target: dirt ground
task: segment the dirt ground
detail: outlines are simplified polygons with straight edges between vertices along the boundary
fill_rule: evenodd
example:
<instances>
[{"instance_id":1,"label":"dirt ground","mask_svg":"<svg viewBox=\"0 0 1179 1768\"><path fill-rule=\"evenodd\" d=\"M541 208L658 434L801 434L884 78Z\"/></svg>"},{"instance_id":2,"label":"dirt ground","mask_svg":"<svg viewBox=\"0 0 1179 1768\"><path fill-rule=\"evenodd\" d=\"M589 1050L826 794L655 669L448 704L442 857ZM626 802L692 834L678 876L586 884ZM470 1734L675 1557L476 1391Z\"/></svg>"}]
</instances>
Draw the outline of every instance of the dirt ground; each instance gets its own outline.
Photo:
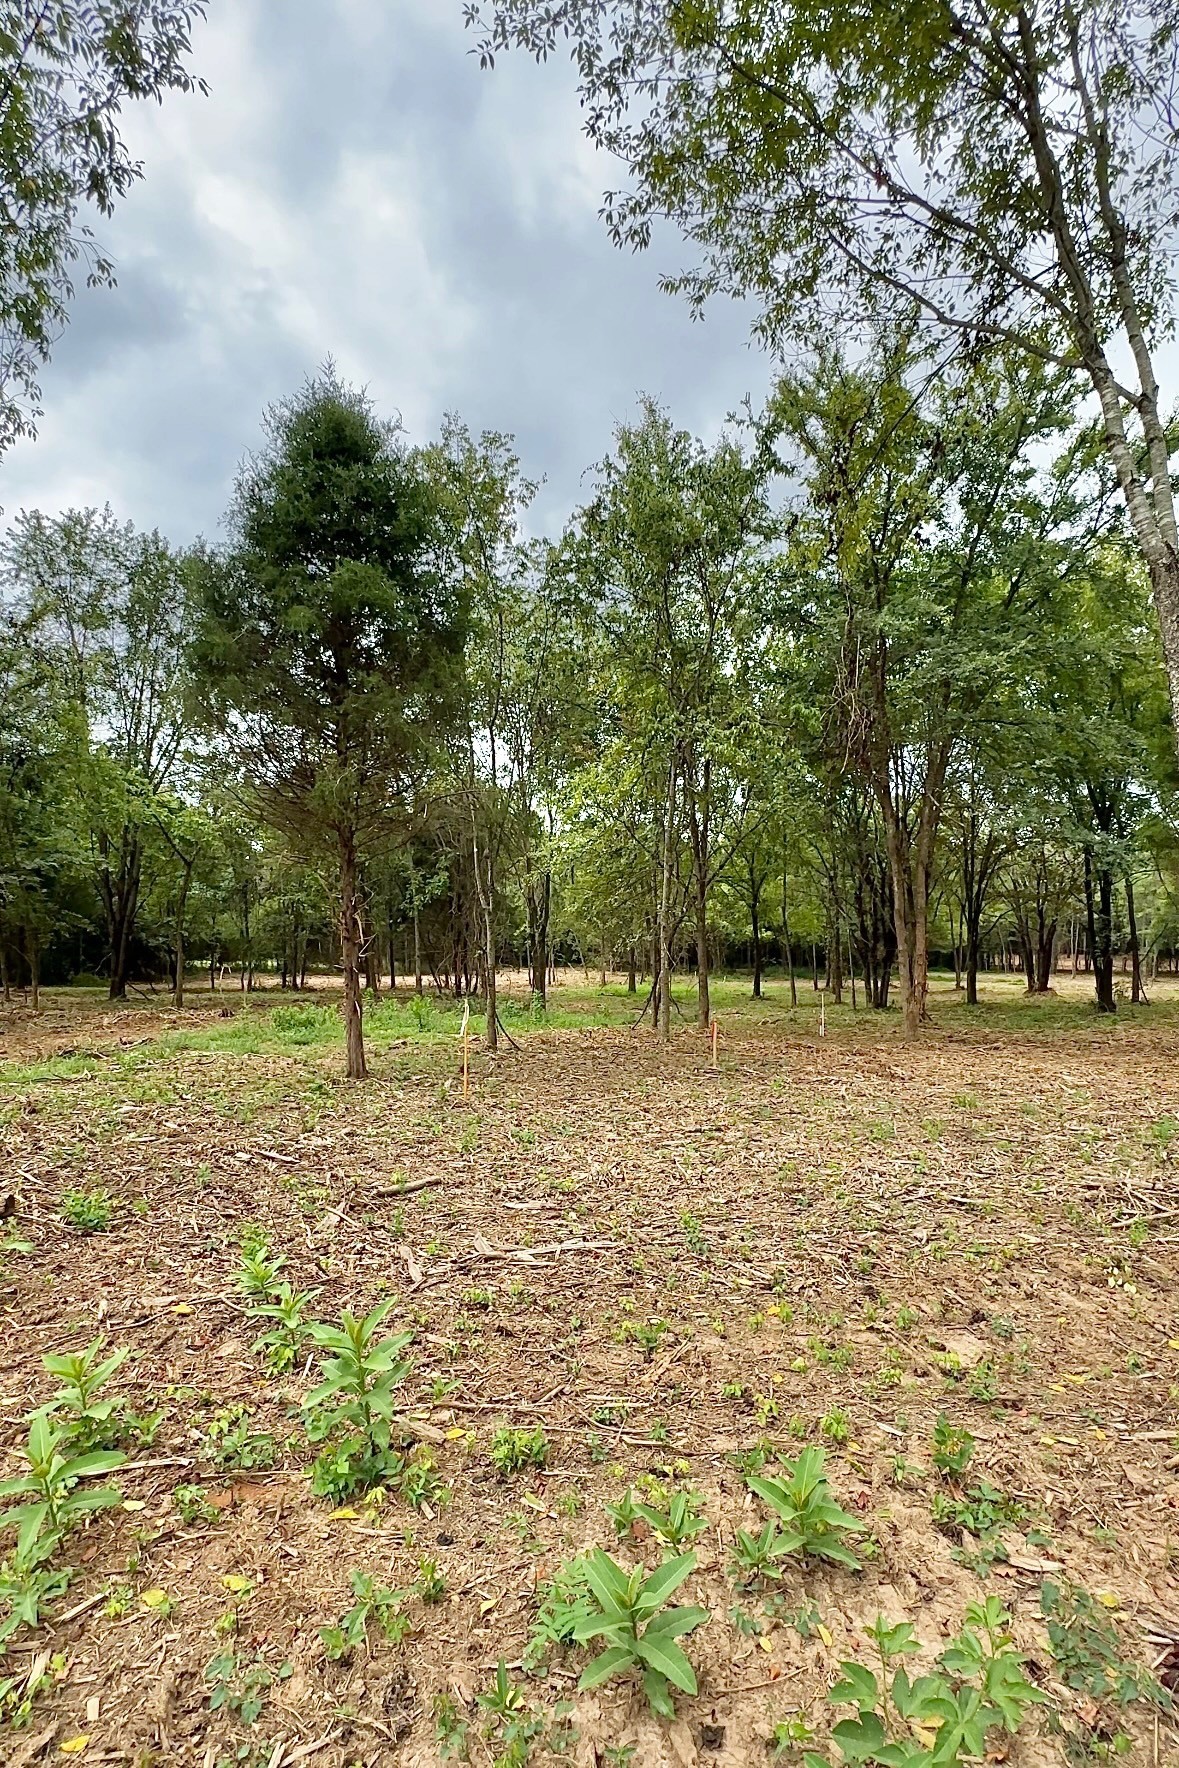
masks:
<instances>
[{"instance_id":1,"label":"dirt ground","mask_svg":"<svg viewBox=\"0 0 1179 1768\"><path fill-rule=\"evenodd\" d=\"M466 1102L452 1032L373 1035L371 1081L344 1084L334 1037L294 1041L275 1030L276 999L200 995L179 1015L150 1000L112 1009L95 996L46 993L40 1014L17 1004L0 1023L0 1111L9 1244L0 1261L0 1475L19 1473L28 1415L54 1392L41 1355L80 1348L97 1334L131 1352L110 1387L161 1422L114 1477L125 1500L68 1537L61 1559L76 1570L49 1623L16 1634L0 1669L11 1681L0 1761L333 1767L442 1760L437 1696L475 1764L497 1760L503 1740L474 1696L491 1690L500 1659L538 1722L533 1762L769 1764L774 1726L799 1718L834 1762L828 1692L843 1658L872 1659L864 1630L878 1615L914 1621L927 1664L989 1591L1010 1608L1031 1679L1049 1697L993 1758L1028 1765L1104 1759L1179 1764L1179 1732L1166 1694L1179 1680L1179 1249L1179 990L1164 983L1148 1008L1099 1022L1083 1003L1083 978L1036 1007L998 977L974 1016L941 990L928 1037L906 1049L891 1017L828 1009L805 987L795 1012L780 981L755 1010L741 982L719 987L719 1065L686 1019L667 1053L626 1021L634 1003L568 982L561 1028L508 1021L519 1048L474 1057ZM336 1507L310 1494L299 1406L317 1377L309 1355L288 1377L265 1379L235 1275L249 1231L262 1231L322 1320L395 1296L389 1327L414 1331L404 1402L443 1485L416 1511L400 1496ZM639 1481L698 1493L708 1522L684 1593L713 1617L686 1642L700 1685L665 1724L627 1680L578 1694L585 1649L555 1651L539 1676L521 1669L541 1587L570 1556L600 1543L627 1563L660 1558L645 1524L620 1544L606 1509ZM735 1529L761 1526L741 1457L787 1456L822 1441L835 1494L866 1530L861 1572L799 1561L772 1589L741 1589L731 1573ZM352 1605L351 1572L411 1591L424 1558L436 1560L445 1594L405 1601L411 1631L332 1662L319 1635ZM1123 1702L1053 1656L1040 1608L1044 1580L1086 1592L1124 1671ZM960 1495L978 1478L1006 1498L1010 1520L991 1533L933 1520L937 1493ZM489 1455L495 1429L543 1427L548 1465L500 1478ZM210 1665L229 1654L238 1680L260 1665L258 1716L211 1707ZM939 1414L977 1439L970 1471L949 1487L929 1458ZM86 1232L63 1218L63 1193L96 1189L114 1204L106 1230ZM185 1521L173 1495L198 1486L205 1520Z\"/></svg>"}]
</instances>

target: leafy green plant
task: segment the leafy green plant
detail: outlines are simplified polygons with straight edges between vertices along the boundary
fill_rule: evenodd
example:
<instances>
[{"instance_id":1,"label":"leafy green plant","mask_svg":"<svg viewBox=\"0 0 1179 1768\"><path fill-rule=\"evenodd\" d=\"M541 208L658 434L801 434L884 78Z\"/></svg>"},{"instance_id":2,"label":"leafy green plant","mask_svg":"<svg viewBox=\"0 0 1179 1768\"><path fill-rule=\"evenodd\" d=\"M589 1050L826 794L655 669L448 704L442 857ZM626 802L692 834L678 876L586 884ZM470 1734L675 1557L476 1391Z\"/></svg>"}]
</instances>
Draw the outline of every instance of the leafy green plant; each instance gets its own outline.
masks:
<instances>
[{"instance_id":1,"label":"leafy green plant","mask_svg":"<svg viewBox=\"0 0 1179 1768\"><path fill-rule=\"evenodd\" d=\"M27 1564L36 1543L54 1543L85 1517L121 1501L121 1493L112 1487L78 1491L79 1482L115 1471L126 1458L118 1451L94 1450L75 1456L72 1433L67 1425L57 1423L51 1415L43 1412L32 1415L25 1454L29 1472L0 1482L0 1499L19 1497L25 1501L0 1513L0 1528L17 1527L16 1558Z\"/></svg>"},{"instance_id":2,"label":"leafy green plant","mask_svg":"<svg viewBox=\"0 0 1179 1768\"><path fill-rule=\"evenodd\" d=\"M308 1335L307 1311L319 1294L318 1290L296 1292L288 1281L282 1281L270 1293L270 1298L251 1310L255 1317L274 1321L260 1335L251 1348L255 1354L264 1353L267 1372L276 1377L289 1374L297 1362Z\"/></svg>"},{"instance_id":3,"label":"leafy green plant","mask_svg":"<svg viewBox=\"0 0 1179 1768\"><path fill-rule=\"evenodd\" d=\"M1045 1580L1041 1587L1040 1604L1046 1625L1050 1648L1062 1680L1067 1686L1099 1700L1109 1698L1123 1706L1143 1697L1170 1710L1174 1705L1172 1698L1149 1673L1124 1660L1121 1640L1112 1618L1084 1588Z\"/></svg>"},{"instance_id":4,"label":"leafy green plant","mask_svg":"<svg viewBox=\"0 0 1179 1768\"><path fill-rule=\"evenodd\" d=\"M975 1438L966 1427L951 1425L943 1413L938 1418L935 1425L931 1458L935 1467L944 1475L962 1475L971 1462L975 1446Z\"/></svg>"},{"instance_id":5,"label":"leafy green plant","mask_svg":"<svg viewBox=\"0 0 1179 1768\"><path fill-rule=\"evenodd\" d=\"M775 1562L795 1553L822 1558L855 1571L862 1564L846 1538L863 1532L861 1525L836 1502L824 1470L824 1450L813 1446L803 1450L792 1467L785 1463L785 1478L750 1475L747 1486L767 1505L779 1522L766 1549Z\"/></svg>"},{"instance_id":6,"label":"leafy green plant","mask_svg":"<svg viewBox=\"0 0 1179 1768\"><path fill-rule=\"evenodd\" d=\"M292 1672L292 1666L285 1662L272 1671L261 1657L242 1660L232 1650L215 1655L206 1666L203 1674L208 1690L209 1707L211 1712L226 1711L232 1713L244 1724L253 1725L262 1713L268 1693L276 1680L285 1680Z\"/></svg>"},{"instance_id":7,"label":"leafy green plant","mask_svg":"<svg viewBox=\"0 0 1179 1768\"><path fill-rule=\"evenodd\" d=\"M1008 1497L985 1481L981 1480L972 1483L961 1496L936 1491L931 1498L931 1516L936 1526L944 1532L963 1529L974 1535L987 1537L999 1529L1021 1521L1025 1513L1019 1502Z\"/></svg>"},{"instance_id":8,"label":"leafy green plant","mask_svg":"<svg viewBox=\"0 0 1179 1768\"><path fill-rule=\"evenodd\" d=\"M618 1328L616 1334L618 1342L623 1343L633 1342L639 1345L643 1351L645 1360L649 1362L669 1331L667 1323L661 1319L652 1318L643 1322L625 1321Z\"/></svg>"},{"instance_id":9,"label":"leafy green plant","mask_svg":"<svg viewBox=\"0 0 1179 1768\"><path fill-rule=\"evenodd\" d=\"M188 1527L199 1523L208 1523L217 1519L218 1511L208 1500L202 1487L194 1483L182 1483L175 1487L172 1494L173 1504L182 1522Z\"/></svg>"},{"instance_id":10,"label":"leafy green plant","mask_svg":"<svg viewBox=\"0 0 1179 1768\"><path fill-rule=\"evenodd\" d=\"M344 1431L348 1435L318 1458L313 1469L313 1490L337 1499L399 1477L405 1465L402 1456L391 1449L397 1391L412 1366L401 1354L412 1341L411 1331L381 1338L378 1332L393 1303L390 1297L362 1318L345 1311L338 1324L310 1323L307 1333L321 1352L321 1382L306 1400L305 1413L322 1439Z\"/></svg>"},{"instance_id":11,"label":"leafy green plant","mask_svg":"<svg viewBox=\"0 0 1179 1768\"><path fill-rule=\"evenodd\" d=\"M0 1563L0 1654L8 1642L22 1627L35 1628L46 1618L48 1609L65 1593L74 1574L70 1567L52 1569L43 1563L48 1554L43 1543L40 1551L35 1547L28 1556L16 1555Z\"/></svg>"},{"instance_id":12,"label":"leafy green plant","mask_svg":"<svg viewBox=\"0 0 1179 1768\"><path fill-rule=\"evenodd\" d=\"M577 1641L576 1626L580 1621L589 1619L594 1614L583 1558L577 1557L559 1567L552 1580L540 1589L538 1610L523 1655L524 1669L531 1674L540 1674L547 1664L553 1651L567 1649Z\"/></svg>"},{"instance_id":13,"label":"leafy green plant","mask_svg":"<svg viewBox=\"0 0 1179 1768\"><path fill-rule=\"evenodd\" d=\"M102 1188L87 1190L68 1188L61 1194L60 1207L63 1220L79 1231L89 1233L109 1231L116 1201Z\"/></svg>"},{"instance_id":14,"label":"leafy green plant","mask_svg":"<svg viewBox=\"0 0 1179 1768\"><path fill-rule=\"evenodd\" d=\"M237 1288L250 1304L267 1303L278 1287L279 1277L287 1262L283 1254L272 1254L266 1240L251 1237L243 1242L236 1279Z\"/></svg>"},{"instance_id":15,"label":"leafy green plant","mask_svg":"<svg viewBox=\"0 0 1179 1768\"><path fill-rule=\"evenodd\" d=\"M948 1768L984 1757L988 1732L999 1727L1014 1734L1030 1706L1047 1698L1029 1682L1024 1672L1025 1657L1013 1648L1009 1616L996 1596L967 1606L963 1630L937 1660L937 1670L911 1680L903 1665L893 1671L893 1663L920 1650L910 1622L889 1623L881 1616L869 1631L879 1653L881 1676L855 1660L842 1663L843 1679L827 1695L832 1704L855 1706L857 1716L838 1721L832 1734L846 1765L879 1764L881 1768ZM826 1757L808 1751L806 1768L828 1768Z\"/></svg>"},{"instance_id":16,"label":"leafy green plant","mask_svg":"<svg viewBox=\"0 0 1179 1768\"><path fill-rule=\"evenodd\" d=\"M501 1479L530 1467L541 1468L547 1464L549 1445L543 1428L539 1426L530 1430L522 1428L500 1427L495 1430L490 1449L491 1463Z\"/></svg>"},{"instance_id":17,"label":"leafy green plant","mask_svg":"<svg viewBox=\"0 0 1179 1768\"><path fill-rule=\"evenodd\" d=\"M639 1502L633 1504L634 1517L645 1521L662 1542L671 1546L680 1546L708 1528L708 1520L699 1511L701 1500L698 1493L679 1489L672 1494L663 1510L651 1503Z\"/></svg>"},{"instance_id":18,"label":"leafy green plant","mask_svg":"<svg viewBox=\"0 0 1179 1768\"><path fill-rule=\"evenodd\" d=\"M476 1697L479 1705L489 1717L486 1735L495 1737L495 1768L522 1768L529 1758L533 1741L544 1728L544 1721L529 1709L521 1691L509 1678L504 1660L500 1659L497 1667L496 1678L491 1690Z\"/></svg>"},{"instance_id":19,"label":"leafy green plant","mask_svg":"<svg viewBox=\"0 0 1179 1768\"><path fill-rule=\"evenodd\" d=\"M691 1551L667 1560L649 1575L642 1566L628 1572L599 1547L583 1559L586 1583L596 1608L573 1624L574 1637L580 1642L604 1638L607 1647L586 1667L577 1685L582 1691L597 1687L617 1675L638 1670L651 1708L663 1718L675 1716L671 1686L691 1695L697 1693L696 1673L678 1641L711 1619L709 1610L693 1607L666 1607L668 1600L696 1568L696 1555Z\"/></svg>"},{"instance_id":20,"label":"leafy green plant","mask_svg":"<svg viewBox=\"0 0 1179 1768\"><path fill-rule=\"evenodd\" d=\"M410 1622L401 1611L409 1592L379 1589L370 1575L354 1569L350 1580L355 1603L336 1626L320 1627L319 1634L329 1660L338 1661L348 1658L356 1648L366 1643L370 1620L374 1620L385 1637L397 1644L410 1632Z\"/></svg>"},{"instance_id":21,"label":"leafy green plant","mask_svg":"<svg viewBox=\"0 0 1179 1768\"><path fill-rule=\"evenodd\" d=\"M122 1418L124 1403L116 1397L99 1397L105 1385L130 1354L125 1348L114 1351L109 1357L100 1361L104 1340L98 1336L81 1352L43 1355L42 1362L48 1373L60 1378L62 1385L44 1411L58 1413L78 1449L113 1448L123 1438L125 1422Z\"/></svg>"},{"instance_id":22,"label":"leafy green plant","mask_svg":"<svg viewBox=\"0 0 1179 1768\"><path fill-rule=\"evenodd\" d=\"M415 1582L414 1589L424 1604L430 1606L441 1600L447 1589L446 1579L439 1567L437 1560L431 1557L422 1557L418 1563L418 1576Z\"/></svg>"},{"instance_id":23,"label":"leafy green plant","mask_svg":"<svg viewBox=\"0 0 1179 1768\"><path fill-rule=\"evenodd\" d=\"M218 1468L237 1471L249 1471L268 1468L274 1465L279 1453L273 1434L253 1428L251 1413L238 1403L214 1415L210 1420L200 1442L200 1452Z\"/></svg>"},{"instance_id":24,"label":"leafy green plant","mask_svg":"<svg viewBox=\"0 0 1179 1768\"><path fill-rule=\"evenodd\" d=\"M445 1692L437 1692L433 1698L432 1709L435 1728L435 1737L441 1757L445 1760L456 1759L466 1761L468 1756L467 1722L462 1718L453 1696Z\"/></svg>"}]
</instances>

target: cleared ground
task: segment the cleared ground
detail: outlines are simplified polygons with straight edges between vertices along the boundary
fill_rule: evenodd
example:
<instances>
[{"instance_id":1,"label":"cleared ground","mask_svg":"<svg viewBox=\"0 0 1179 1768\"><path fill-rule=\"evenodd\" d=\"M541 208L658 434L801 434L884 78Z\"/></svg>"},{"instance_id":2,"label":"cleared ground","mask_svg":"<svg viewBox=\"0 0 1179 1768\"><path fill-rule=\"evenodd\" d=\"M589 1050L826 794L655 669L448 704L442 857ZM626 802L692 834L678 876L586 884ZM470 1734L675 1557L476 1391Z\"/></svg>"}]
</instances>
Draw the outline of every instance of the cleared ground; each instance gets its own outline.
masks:
<instances>
[{"instance_id":1,"label":"cleared ground","mask_svg":"<svg viewBox=\"0 0 1179 1768\"><path fill-rule=\"evenodd\" d=\"M4 1185L18 1200L0 1280L3 1473L18 1473L28 1414L55 1390L41 1354L81 1348L98 1333L132 1353L110 1383L141 1414L163 1414L115 1477L126 1501L70 1535L60 1560L77 1570L51 1624L17 1634L1 1667L20 1726L0 1730L0 1759L205 1765L435 1763L441 1749L436 1701L477 1764L503 1756L504 1726L475 1704L502 1658L536 1721L532 1761L767 1763L774 1726L800 1717L831 1757L829 1688L842 1658L873 1659L863 1630L880 1614L914 1621L927 1664L989 1591L1010 1608L1030 1679L1049 1697L999 1749L1010 1762L1179 1762L1168 1692L1179 1678L1179 1392L1179 994L1160 981L1149 1007L1098 1020L1081 977L1048 1000L1026 1001L1015 978L988 978L977 1011L938 983L931 1032L915 1050L898 1040L895 1016L825 1009L805 982L795 1011L780 980L756 1006L744 980L718 984L719 1066L714 1073L686 991L669 1053L629 1023L642 1003L568 975L544 1024L509 1003L510 1046L493 1062L476 1049L463 1102L454 1011L385 1000L369 1018L373 1079L345 1084L332 1005L198 992L181 1015L148 998L113 1011L96 995L49 991L39 1016L19 1005L1 1022ZM415 1332L404 1402L434 1463L423 1505L313 1499L299 1406L316 1379L308 1355L288 1377L266 1380L236 1278L243 1240L262 1233L322 1320L396 1296L388 1325ZM660 1559L648 1524L620 1543L608 1512L639 1481L639 1496L690 1487L707 1521L683 1599L713 1613L686 1643L700 1681L670 1726L653 1719L632 1682L576 1694L586 1649L554 1650L538 1676L521 1669L544 1583L574 1554L600 1543L628 1564ZM762 1589L731 1575L735 1531L764 1521L744 1482L752 1453L789 1458L821 1442L837 1498L862 1524L860 1572L798 1560ZM402 1603L411 1631L332 1661L319 1634L353 1606L352 1571L408 1592L433 1559L446 1592ZM546 1466L499 1477L490 1450L500 1428L544 1431ZM939 1473L930 1456L939 1415L977 1440L962 1474ZM113 1202L108 1226L89 1232L63 1218L63 1197L98 1189ZM1069 1646L1052 1648L1041 1609L1044 1583L1063 1590ZM235 1696L251 1678L261 1709L247 1725Z\"/></svg>"}]
</instances>

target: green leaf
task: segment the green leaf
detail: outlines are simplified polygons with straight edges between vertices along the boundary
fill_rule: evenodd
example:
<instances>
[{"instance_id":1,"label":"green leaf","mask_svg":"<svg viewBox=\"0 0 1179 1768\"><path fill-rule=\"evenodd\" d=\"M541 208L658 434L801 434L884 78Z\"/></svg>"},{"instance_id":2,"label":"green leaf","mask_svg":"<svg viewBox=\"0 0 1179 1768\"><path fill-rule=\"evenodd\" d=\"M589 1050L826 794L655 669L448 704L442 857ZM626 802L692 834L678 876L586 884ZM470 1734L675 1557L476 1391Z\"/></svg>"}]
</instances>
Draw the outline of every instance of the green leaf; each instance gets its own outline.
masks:
<instances>
[{"instance_id":1,"label":"green leaf","mask_svg":"<svg viewBox=\"0 0 1179 1768\"><path fill-rule=\"evenodd\" d=\"M642 1679L643 1687L652 1710L659 1716L668 1719L674 1719L675 1715L674 1703L668 1689L667 1679L658 1671L651 1666L644 1670Z\"/></svg>"},{"instance_id":2,"label":"green leaf","mask_svg":"<svg viewBox=\"0 0 1179 1768\"><path fill-rule=\"evenodd\" d=\"M665 1603L668 1598L690 1575L697 1565L697 1558L695 1552L690 1551L663 1562L643 1583L635 1606L640 1614L648 1614Z\"/></svg>"},{"instance_id":3,"label":"green leaf","mask_svg":"<svg viewBox=\"0 0 1179 1768\"><path fill-rule=\"evenodd\" d=\"M578 1682L578 1691L585 1691L600 1685L635 1662L634 1654L626 1647L614 1645L595 1657L583 1672Z\"/></svg>"},{"instance_id":4,"label":"green leaf","mask_svg":"<svg viewBox=\"0 0 1179 1768\"><path fill-rule=\"evenodd\" d=\"M670 1638L677 1638L686 1635L711 1619L711 1611L703 1608L685 1606L666 1610L654 1616L646 1626L644 1637L657 1633Z\"/></svg>"},{"instance_id":5,"label":"green leaf","mask_svg":"<svg viewBox=\"0 0 1179 1768\"><path fill-rule=\"evenodd\" d=\"M664 1634L652 1635L649 1629L638 1639L636 1648L638 1656L651 1668L656 1670L677 1687L689 1694L697 1693L697 1683L694 1669L680 1646Z\"/></svg>"},{"instance_id":6,"label":"green leaf","mask_svg":"<svg viewBox=\"0 0 1179 1768\"><path fill-rule=\"evenodd\" d=\"M827 1700L834 1704L855 1704L862 1713L874 1710L879 1700L879 1687L876 1676L865 1666L854 1661L843 1661L840 1666L843 1673L843 1680L835 1685L828 1693Z\"/></svg>"}]
</instances>

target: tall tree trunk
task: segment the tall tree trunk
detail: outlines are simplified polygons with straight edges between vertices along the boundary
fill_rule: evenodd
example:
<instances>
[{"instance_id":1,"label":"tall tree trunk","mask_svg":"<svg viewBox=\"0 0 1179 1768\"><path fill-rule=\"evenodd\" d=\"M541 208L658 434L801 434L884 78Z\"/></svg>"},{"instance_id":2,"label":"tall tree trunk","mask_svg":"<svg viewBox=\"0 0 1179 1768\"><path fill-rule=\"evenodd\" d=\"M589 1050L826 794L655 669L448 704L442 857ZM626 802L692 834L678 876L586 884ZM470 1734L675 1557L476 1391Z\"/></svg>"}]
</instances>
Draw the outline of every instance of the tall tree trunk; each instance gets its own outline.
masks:
<instances>
[{"instance_id":1,"label":"tall tree trunk","mask_svg":"<svg viewBox=\"0 0 1179 1768\"><path fill-rule=\"evenodd\" d=\"M797 1007L797 989L788 914L788 875L784 864L782 876L782 934L783 956L788 972L792 1008Z\"/></svg>"},{"instance_id":2,"label":"tall tree trunk","mask_svg":"<svg viewBox=\"0 0 1179 1768\"><path fill-rule=\"evenodd\" d=\"M762 999L762 951L759 907L761 890L751 867L750 873L753 971L752 994L754 999Z\"/></svg>"},{"instance_id":3,"label":"tall tree trunk","mask_svg":"<svg viewBox=\"0 0 1179 1768\"><path fill-rule=\"evenodd\" d=\"M341 953L344 981L344 1007L346 1042L346 1074L349 1079L365 1079L367 1073L363 1040L363 1008L361 982L361 928L357 878L357 867L354 836L350 831L339 835L339 918Z\"/></svg>"},{"instance_id":4,"label":"tall tree trunk","mask_svg":"<svg viewBox=\"0 0 1179 1768\"><path fill-rule=\"evenodd\" d=\"M413 911L413 949L414 961L415 993L419 996L423 994L423 985L419 910L415 885L413 889L412 907Z\"/></svg>"},{"instance_id":5,"label":"tall tree trunk","mask_svg":"<svg viewBox=\"0 0 1179 1768\"><path fill-rule=\"evenodd\" d=\"M499 1035L497 997L497 956L491 893L489 888L488 896L483 908L484 924L484 955L486 1010L486 1045L491 1052L498 1051Z\"/></svg>"},{"instance_id":6,"label":"tall tree trunk","mask_svg":"<svg viewBox=\"0 0 1179 1768\"><path fill-rule=\"evenodd\" d=\"M658 1031L661 1041L666 1045L670 1043L671 1002L670 997L670 923L671 864L676 786L677 759L673 752L668 769L668 785L663 834L662 869L658 921L658 983L657 987Z\"/></svg>"},{"instance_id":7,"label":"tall tree trunk","mask_svg":"<svg viewBox=\"0 0 1179 1768\"><path fill-rule=\"evenodd\" d=\"M628 948L627 993L633 996L637 991L637 971L636 950L633 941Z\"/></svg>"},{"instance_id":8,"label":"tall tree trunk","mask_svg":"<svg viewBox=\"0 0 1179 1768\"><path fill-rule=\"evenodd\" d=\"M1084 884L1088 935L1087 946L1091 956L1095 987L1095 1000L1099 1012L1115 1012L1116 1006L1113 990L1113 963L1110 939L1112 912L1112 882L1108 869L1099 874L1095 890L1091 849L1086 847L1084 853Z\"/></svg>"},{"instance_id":9,"label":"tall tree trunk","mask_svg":"<svg viewBox=\"0 0 1179 1768\"><path fill-rule=\"evenodd\" d=\"M179 1011L184 1005L185 951L184 928L186 907L195 860L185 860L184 865L184 876L177 899L175 919L174 960L175 971L173 997L173 1007Z\"/></svg>"},{"instance_id":10,"label":"tall tree trunk","mask_svg":"<svg viewBox=\"0 0 1179 1768\"><path fill-rule=\"evenodd\" d=\"M26 932L26 950L30 976L31 1005L34 1011L38 1011L40 1004L40 940L36 931L31 929Z\"/></svg>"},{"instance_id":11,"label":"tall tree trunk","mask_svg":"<svg viewBox=\"0 0 1179 1768\"><path fill-rule=\"evenodd\" d=\"M1131 988L1131 1003L1136 1005L1145 1003L1142 981L1141 955L1136 916L1134 891L1132 878L1128 872L1125 881L1125 889L1132 971Z\"/></svg>"}]
</instances>

